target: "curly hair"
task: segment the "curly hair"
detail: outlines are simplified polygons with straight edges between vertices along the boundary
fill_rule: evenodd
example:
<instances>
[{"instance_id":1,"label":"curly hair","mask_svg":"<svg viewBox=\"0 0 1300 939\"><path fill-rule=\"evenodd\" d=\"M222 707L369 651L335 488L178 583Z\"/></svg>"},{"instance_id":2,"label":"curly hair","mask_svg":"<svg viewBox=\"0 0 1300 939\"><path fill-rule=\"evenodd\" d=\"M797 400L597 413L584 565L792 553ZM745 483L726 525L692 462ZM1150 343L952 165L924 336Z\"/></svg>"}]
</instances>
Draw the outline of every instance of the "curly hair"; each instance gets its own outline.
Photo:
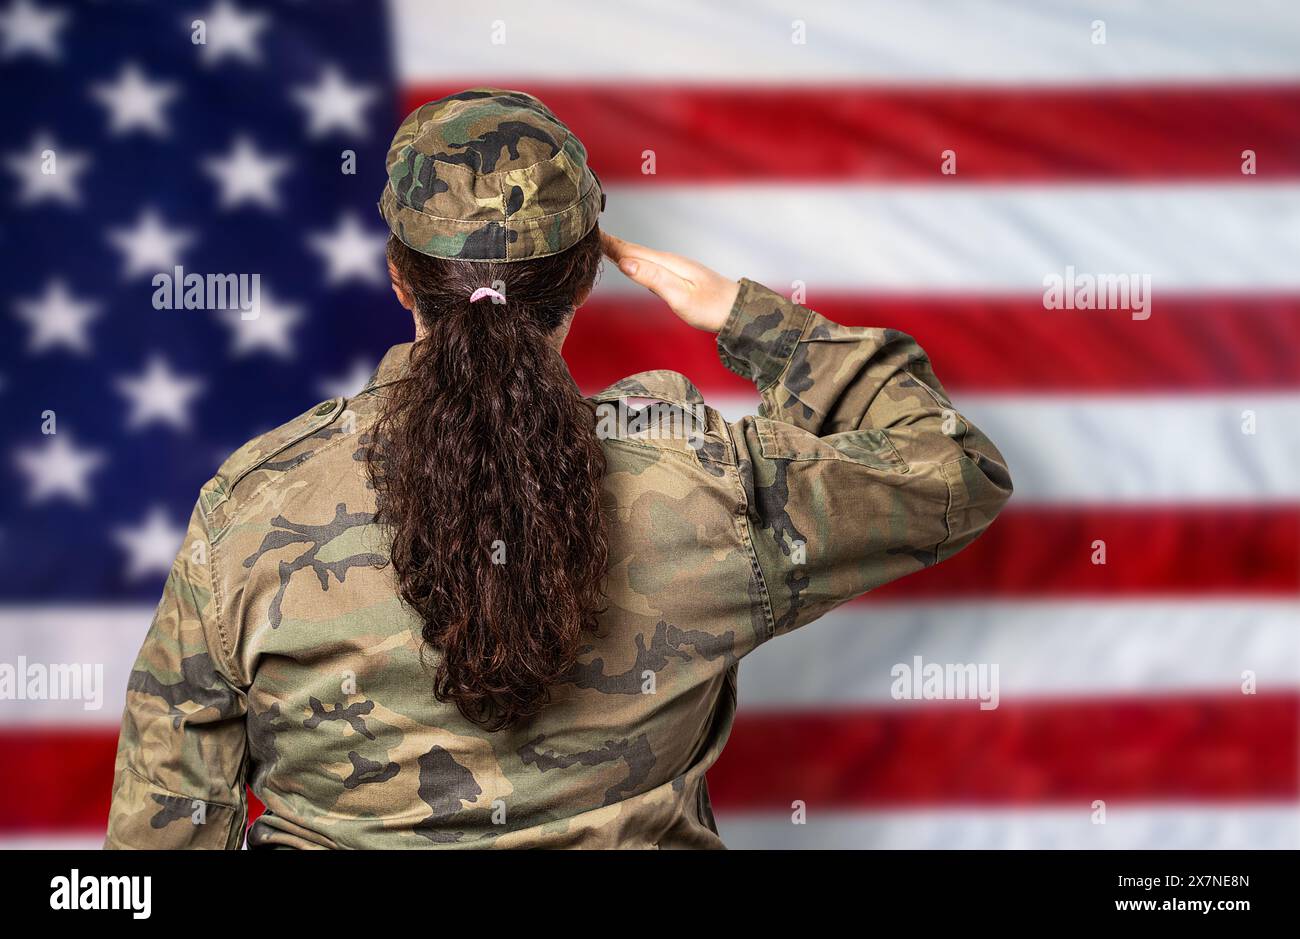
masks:
<instances>
[{"instance_id":1,"label":"curly hair","mask_svg":"<svg viewBox=\"0 0 1300 939\"><path fill-rule=\"evenodd\" d=\"M554 256L506 263L443 260L418 253L391 236L387 254L413 302L424 334L414 343L405 377L396 384L366 447L367 469L377 497L377 519L391 537L391 560L402 599L422 619L425 648L437 652L432 689L438 701L453 702L466 718L491 730L505 729L537 713L550 699L550 689L572 672L584 633L595 633L608 557L608 540L600 502L605 463L592 412L548 338L573 312L575 301L594 285L601 263L598 227L578 243ZM494 286L508 297L506 304L468 299L479 286Z\"/></svg>"}]
</instances>

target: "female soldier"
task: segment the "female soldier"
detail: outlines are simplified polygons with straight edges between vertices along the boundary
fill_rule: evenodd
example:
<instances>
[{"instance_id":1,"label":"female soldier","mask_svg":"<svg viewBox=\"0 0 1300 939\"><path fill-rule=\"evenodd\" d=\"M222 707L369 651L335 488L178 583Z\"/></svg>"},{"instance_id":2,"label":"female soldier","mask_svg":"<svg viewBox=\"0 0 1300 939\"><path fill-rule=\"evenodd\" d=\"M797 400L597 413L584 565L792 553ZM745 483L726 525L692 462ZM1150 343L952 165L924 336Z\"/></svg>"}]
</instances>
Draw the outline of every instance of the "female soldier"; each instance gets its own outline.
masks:
<instances>
[{"instance_id":1,"label":"female soldier","mask_svg":"<svg viewBox=\"0 0 1300 939\"><path fill-rule=\"evenodd\" d=\"M989 440L954 411L918 345L894 329L844 328L748 279L736 283L690 260L602 235L595 222L605 200L582 145L537 99L519 92L477 88L421 106L404 121L392 145L380 209L392 232L388 252L395 295L414 316L415 342L391 348L362 393L326 402L239 449L204 488L128 686L107 846L239 848L245 841L247 785L267 807L246 835L250 847L720 846L704 781L733 725L738 661L760 645L879 585L952 556L987 527L1012 490L1005 464ZM722 363L757 384L761 413L727 423L681 374L661 370L628 377L587 400L578 393L559 353L573 316L595 283L602 248L633 281L650 289L689 325L715 334Z\"/></svg>"}]
</instances>

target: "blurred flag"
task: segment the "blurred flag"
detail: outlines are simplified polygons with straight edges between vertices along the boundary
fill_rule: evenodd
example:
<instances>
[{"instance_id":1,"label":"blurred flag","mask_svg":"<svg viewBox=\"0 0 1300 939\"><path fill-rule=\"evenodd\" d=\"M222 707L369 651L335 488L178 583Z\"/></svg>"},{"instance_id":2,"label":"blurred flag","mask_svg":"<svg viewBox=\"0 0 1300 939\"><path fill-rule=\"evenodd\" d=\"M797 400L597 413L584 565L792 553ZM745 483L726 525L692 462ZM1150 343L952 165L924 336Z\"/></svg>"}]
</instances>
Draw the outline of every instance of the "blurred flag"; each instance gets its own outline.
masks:
<instances>
[{"instance_id":1,"label":"blurred flag","mask_svg":"<svg viewBox=\"0 0 1300 939\"><path fill-rule=\"evenodd\" d=\"M0 58L9 123L3 249L15 262L4 286L5 471L0 552L0 662L104 662L103 709L88 712L81 701L0 701L0 837L11 843L94 842L105 814L118 712L128 671L197 488L239 442L360 381L407 326L385 293L375 209L385 147L399 112L474 84L518 87L538 95L582 137L609 195L605 228L791 293L840 323L898 327L919 339L958 405L1002 447L1018 487L1010 508L983 539L954 560L890 586L762 649L742 665L737 728L709 782L723 836L734 847L1294 847L1300 844L1300 208L1300 9L1285 2L928 2L532 4L390 4L386 22L368 4L254 5L227 0L190 12L14 0L0 15ZM611 269L577 322L565 353L586 391L647 367L683 370L728 415L753 410L757 396L717 362L710 337L690 331ZM179 263L196 272L261 272L260 317L153 308L150 277ZM902 698L905 671L928 666L997 669L997 705ZM1087 280L1130 291L1123 303L1088 301ZM40 434L45 411L56 413L59 435ZM60 173L33 170L53 148ZM192 45L194 18L208 27L205 45ZM1054 277L1071 302L1050 303Z\"/></svg>"}]
</instances>

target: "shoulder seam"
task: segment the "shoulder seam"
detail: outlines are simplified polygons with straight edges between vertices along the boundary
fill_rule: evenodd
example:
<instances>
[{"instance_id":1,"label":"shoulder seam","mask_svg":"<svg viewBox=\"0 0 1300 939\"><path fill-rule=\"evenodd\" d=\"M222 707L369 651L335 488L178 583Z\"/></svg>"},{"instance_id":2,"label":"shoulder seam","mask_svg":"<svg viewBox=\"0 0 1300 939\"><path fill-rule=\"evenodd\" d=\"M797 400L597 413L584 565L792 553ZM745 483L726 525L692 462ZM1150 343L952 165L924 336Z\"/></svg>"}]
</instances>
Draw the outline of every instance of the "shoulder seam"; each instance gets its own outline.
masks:
<instances>
[{"instance_id":1,"label":"shoulder seam","mask_svg":"<svg viewBox=\"0 0 1300 939\"><path fill-rule=\"evenodd\" d=\"M329 419L319 424L310 423L303 433L294 436L282 445L251 464L225 485L220 499L209 506L200 495L199 504L209 548L208 574L215 608L214 618L222 661L220 665L226 676L236 688L242 687L243 676L235 661L237 635L233 629L227 628L224 597L221 558L224 553L221 539L240 518L241 514L236 512L226 518L219 534L215 532L211 516L211 510L230 502L236 485L251 472L275 456L321 429L330 425L346 409L343 397L335 397L339 404L330 412ZM250 504L271 483L292 471L294 467L257 488L249 497ZM328 443L317 452L322 452L340 442L342 438Z\"/></svg>"},{"instance_id":2,"label":"shoulder seam","mask_svg":"<svg viewBox=\"0 0 1300 939\"><path fill-rule=\"evenodd\" d=\"M212 528L205 507L204 516L205 532L208 538L209 554L208 574L214 603L214 619L222 662L219 664L237 688L240 684L237 670L233 667L234 653L233 638L225 625L225 607L219 568L220 547L212 535Z\"/></svg>"}]
</instances>

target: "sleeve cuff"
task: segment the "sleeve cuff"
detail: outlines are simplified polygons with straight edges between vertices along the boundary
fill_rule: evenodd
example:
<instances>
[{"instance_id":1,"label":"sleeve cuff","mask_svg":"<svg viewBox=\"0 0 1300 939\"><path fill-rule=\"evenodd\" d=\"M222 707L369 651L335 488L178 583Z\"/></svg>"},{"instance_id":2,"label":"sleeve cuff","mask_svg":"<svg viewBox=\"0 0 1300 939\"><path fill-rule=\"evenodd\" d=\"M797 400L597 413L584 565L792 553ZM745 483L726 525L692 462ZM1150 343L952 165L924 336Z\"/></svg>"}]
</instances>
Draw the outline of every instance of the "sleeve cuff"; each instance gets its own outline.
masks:
<instances>
[{"instance_id":1,"label":"sleeve cuff","mask_svg":"<svg viewBox=\"0 0 1300 939\"><path fill-rule=\"evenodd\" d=\"M811 311L789 300L764 286L742 277L735 302L717 338L717 346L721 362L731 371L754 382L760 391L775 382L784 370L811 315Z\"/></svg>"},{"instance_id":2,"label":"sleeve cuff","mask_svg":"<svg viewBox=\"0 0 1300 939\"><path fill-rule=\"evenodd\" d=\"M242 805L229 805L196 797L183 796L161 787L141 777L128 767L123 767L114 795L104 848L115 849L136 847L167 850L186 849L204 849L225 850L237 849L242 843L247 808Z\"/></svg>"}]
</instances>

